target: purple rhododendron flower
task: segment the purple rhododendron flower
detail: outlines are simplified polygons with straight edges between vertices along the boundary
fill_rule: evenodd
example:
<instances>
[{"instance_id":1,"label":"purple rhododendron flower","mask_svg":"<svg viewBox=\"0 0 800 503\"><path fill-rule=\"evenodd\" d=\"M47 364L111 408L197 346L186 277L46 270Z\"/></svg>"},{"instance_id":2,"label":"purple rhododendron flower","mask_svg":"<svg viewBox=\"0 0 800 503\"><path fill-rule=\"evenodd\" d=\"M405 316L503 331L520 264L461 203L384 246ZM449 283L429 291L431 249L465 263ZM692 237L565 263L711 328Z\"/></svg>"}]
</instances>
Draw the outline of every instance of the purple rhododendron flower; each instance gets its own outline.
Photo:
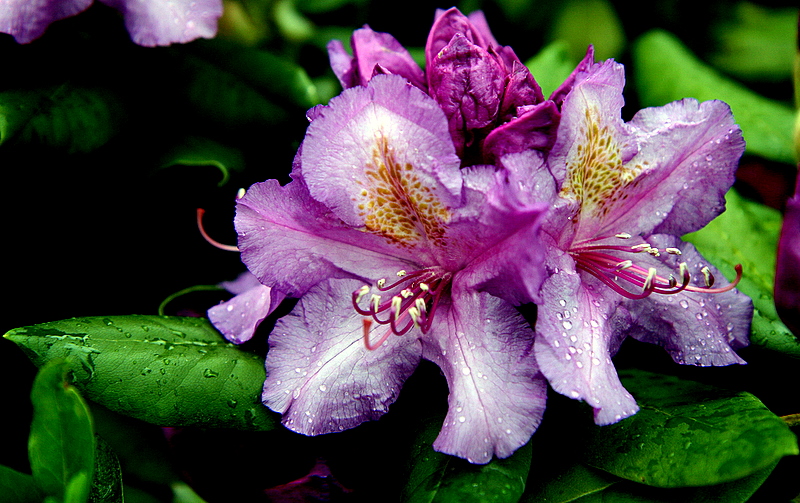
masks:
<instances>
[{"instance_id":1,"label":"purple rhododendron flower","mask_svg":"<svg viewBox=\"0 0 800 503\"><path fill-rule=\"evenodd\" d=\"M533 149L548 150L554 142L559 113L557 103L544 99L540 88L528 69L518 58L510 47L499 45L491 33L484 16L480 11L465 16L454 7L446 11L438 10L426 44L426 67L424 73L403 46L389 34L374 32L367 26L354 32L351 41L353 56L347 54L342 43L334 40L328 46L332 68L345 89L366 84L375 74L399 74L435 99L445 113L456 150L464 166L482 163L492 163L502 155Z\"/></svg>"},{"instance_id":2,"label":"purple rhododendron flower","mask_svg":"<svg viewBox=\"0 0 800 503\"><path fill-rule=\"evenodd\" d=\"M800 336L800 176L797 176L795 195L787 201L782 229L778 246L775 287L775 301L778 312L782 320L794 334Z\"/></svg>"},{"instance_id":3,"label":"purple rhododendron flower","mask_svg":"<svg viewBox=\"0 0 800 503\"><path fill-rule=\"evenodd\" d=\"M308 435L337 432L380 417L396 398L402 384L423 357L438 364L449 385L449 411L434 448L482 464L494 456L505 457L529 440L544 411L546 384L533 355L533 331L513 306L536 299L543 279L543 251L536 234L547 205L524 202L492 165L461 169L445 116L436 101L397 75L377 75L364 86L353 87L310 113L312 121L295 162L291 183L282 187L275 179L253 185L237 203L236 227L243 261L263 285L300 300L292 312L278 321L269 339L263 400L268 407L283 414L283 423L290 429Z\"/></svg>"},{"instance_id":4,"label":"purple rhododendron flower","mask_svg":"<svg viewBox=\"0 0 800 503\"><path fill-rule=\"evenodd\" d=\"M546 265L549 275L543 284L536 326L535 357L554 390L592 405L597 424L611 424L638 411L635 400L622 386L610 359L626 336L663 346L677 363L701 365L725 365L744 362L733 350L747 345L752 311L751 299L740 293L690 245L677 237L699 229L724 210L724 195L734 181L734 173L745 144L727 104L716 100L702 103L689 99L639 111L628 124L621 120L624 68L610 59L597 65L587 61L570 78L570 90L563 94L562 115L556 143L546 159L534 151L508 155L501 162L509 169L508 184L531 187L522 199L547 201L553 205L541 229L547 252ZM742 273L737 267L737 282Z\"/></svg>"},{"instance_id":5,"label":"purple rhododendron flower","mask_svg":"<svg viewBox=\"0 0 800 503\"><path fill-rule=\"evenodd\" d=\"M99 0L123 13L126 27L135 43L145 46L154 46L188 42L201 37L210 38L216 34L218 18L222 15L223 8L221 0L174 0L166 2L155 0ZM51 23L77 14L89 8L94 0L0 0L0 32L12 34L18 43L28 43L41 36Z\"/></svg>"}]
</instances>

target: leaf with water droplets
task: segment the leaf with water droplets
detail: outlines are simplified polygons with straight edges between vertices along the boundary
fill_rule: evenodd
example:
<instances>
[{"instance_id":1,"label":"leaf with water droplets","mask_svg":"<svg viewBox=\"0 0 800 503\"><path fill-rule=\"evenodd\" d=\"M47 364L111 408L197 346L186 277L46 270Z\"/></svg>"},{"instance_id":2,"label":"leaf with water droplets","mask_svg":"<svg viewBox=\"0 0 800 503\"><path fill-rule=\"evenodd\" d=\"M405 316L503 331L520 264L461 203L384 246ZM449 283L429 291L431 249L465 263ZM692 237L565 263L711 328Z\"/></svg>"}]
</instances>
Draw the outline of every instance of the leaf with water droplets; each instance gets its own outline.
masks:
<instances>
[{"instance_id":1,"label":"leaf with water droplets","mask_svg":"<svg viewBox=\"0 0 800 503\"><path fill-rule=\"evenodd\" d=\"M522 495L529 470L532 452L530 443L520 448L512 455L505 459L494 459L486 465L471 464L465 460L434 451L432 445L441 428L443 415L427 422L415 442L410 461L411 471L401 500L406 503L507 503L516 503Z\"/></svg>"},{"instance_id":2,"label":"leaf with water droplets","mask_svg":"<svg viewBox=\"0 0 800 503\"><path fill-rule=\"evenodd\" d=\"M710 485L733 481L753 474L772 465L785 455L798 454L797 440L783 420L773 414L755 397L749 393L729 391L672 377L635 370L620 372L623 384L636 397L641 409L637 414L613 425L594 428L588 442L586 458L587 464L626 479L658 487L677 487Z\"/></svg>"},{"instance_id":3,"label":"leaf with water droplets","mask_svg":"<svg viewBox=\"0 0 800 503\"><path fill-rule=\"evenodd\" d=\"M66 380L71 364L59 358L42 367L35 379L31 393L34 412L28 446L29 457L34 481L46 495L62 498L71 494L85 502L90 490L95 458L95 440L92 421L88 407L75 388Z\"/></svg>"},{"instance_id":4,"label":"leaf with water droplets","mask_svg":"<svg viewBox=\"0 0 800 503\"><path fill-rule=\"evenodd\" d=\"M753 299L754 313L751 334L751 344L800 358L800 342L780 320L776 311L773 292L777 243L781 225L781 216L779 212L758 203L744 199L734 189L726 195L727 210L701 230L684 236L686 240L694 244L701 254L721 269L729 279L734 278L733 266L741 263L743 267L743 277L737 288Z\"/></svg>"},{"instance_id":5,"label":"leaf with water droplets","mask_svg":"<svg viewBox=\"0 0 800 503\"><path fill-rule=\"evenodd\" d=\"M271 430L277 423L277 418L259 402L265 373L262 357L242 350L227 342L206 319L136 315L128 316L77 318L18 328L4 335L20 346L37 366L55 358L72 357L70 365L75 384L88 398L117 412L160 425L177 426L201 425L205 427L222 427L252 430Z\"/></svg>"}]
</instances>

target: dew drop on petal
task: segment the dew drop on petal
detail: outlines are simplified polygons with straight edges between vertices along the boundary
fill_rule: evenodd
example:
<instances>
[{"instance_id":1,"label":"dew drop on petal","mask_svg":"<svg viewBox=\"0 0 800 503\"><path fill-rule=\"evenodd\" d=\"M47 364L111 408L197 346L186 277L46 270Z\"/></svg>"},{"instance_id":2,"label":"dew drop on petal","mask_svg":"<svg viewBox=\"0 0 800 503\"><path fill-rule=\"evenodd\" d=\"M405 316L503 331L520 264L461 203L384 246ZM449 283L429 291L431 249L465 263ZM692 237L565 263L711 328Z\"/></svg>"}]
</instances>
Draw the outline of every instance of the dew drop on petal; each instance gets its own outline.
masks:
<instances>
[{"instance_id":1,"label":"dew drop on petal","mask_svg":"<svg viewBox=\"0 0 800 503\"><path fill-rule=\"evenodd\" d=\"M321 392L325 392L327 390L327 386L325 384L321 384L319 387L319 389Z\"/></svg>"},{"instance_id":2,"label":"dew drop on petal","mask_svg":"<svg viewBox=\"0 0 800 503\"><path fill-rule=\"evenodd\" d=\"M460 423L464 423L466 421L466 417L464 416L460 416L459 415L458 420Z\"/></svg>"},{"instance_id":3,"label":"dew drop on petal","mask_svg":"<svg viewBox=\"0 0 800 503\"><path fill-rule=\"evenodd\" d=\"M461 371L464 376L466 376L470 375L471 371L469 367L463 367Z\"/></svg>"},{"instance_id":4,"label":"dew drop on petal","mask_svg":"<svg viewBox=\"0 0 800 503\"><path fill-rule=\"evenodd\" d=\"M679 304L682 308L687 309L689 306L688 302L684 299L680 301Z\"/></svg>"},{"instance_id":5,"label":"dew drop on petal","mask_svg":"<svg viewBox=\"0 0 800 503\"><path fill-rule=\"evenodd\" d=\"M573 325L570 321L566 320L562 322L562 326L566 329L568 330L572 328L573 326Z\"/></svg>"}]
</instances>

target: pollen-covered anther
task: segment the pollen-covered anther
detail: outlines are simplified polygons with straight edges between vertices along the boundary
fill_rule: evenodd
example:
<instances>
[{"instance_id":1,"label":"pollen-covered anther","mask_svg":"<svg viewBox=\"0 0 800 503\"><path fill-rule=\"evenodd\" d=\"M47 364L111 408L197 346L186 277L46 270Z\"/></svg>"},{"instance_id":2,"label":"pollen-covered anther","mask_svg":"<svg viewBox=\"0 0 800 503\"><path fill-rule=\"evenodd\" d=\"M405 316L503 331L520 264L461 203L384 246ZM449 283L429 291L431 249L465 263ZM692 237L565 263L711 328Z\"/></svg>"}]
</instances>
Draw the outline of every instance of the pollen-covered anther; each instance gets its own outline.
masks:
<instances>
[{"instance_id":1,"label":"pollen-covered anther","mask_svg":"<svg viewBox=\"0 0 800 503\"><path fill-rule=\"evenodd\" d=\"M633 263L631 260L626 260L619 262L616 266L614 270L619 271L632 267Z\"/></svg>"},{"instance_id":2,"label":"pollen-covered anther","mask_svg":"<svg viewBox=\"0 0 800 503\"><path fill-rule=\"evenodd\" d=\"M647 248L646 252L655 257L660 257L660 250L656 248L652 247L648 249Z\"/></svg>"},{"instance_id":3,"label":"pollen-covered anther","mask_svg":"<svg viewBox=\"0 0 800 503\"><path fill-rule=\"evenodd\" d=\"M647 251L651 249L651 246L647 243L640 243L642 244L635 245L630 247L632 251L637 252L643 252Z\"/></svg>"},{"instance_id":4,"label":"pollen-covered anther","mask_svg":"<svg viewBox=\"0 0 800 503\"><path fill-rule=\"evenodd\" d=\"M396 273L397 277L401 278L407 275L407 272L404 270L400 270Z\"/></svg>"},{"instance_id":5,"label":"pollen-covered anther","mask_svg":"<svg viewBox=\"0 0 800 503\"><path fill-rule=\"evenodd\" d=\"M652 290L654 285L654 281L657 275L657 270L654 268L649 268L648 273L643 285L643 292L647 292Z\"/></svg>"},{"instance_id":6,"label":"pollen-covered anther","mask_svg":"<svg viewBox=\"0 0 800 503\"><path fill-rule=\"evenodd\" d=\"M703 266L700 271L704 278L704 283L707 288L711 288L715 283L715 279L709 268L707 266Z\"/></svg>"},{"instance_id":7,"label":"pollen-covered anther","mask_svg":"<svg viewBox=\"0 0 800 503\"><path fill-rule=\"evenodd\" d=\"M379 287L377 288L382 288L385 286L386 280L385 278L380 278L382 279L377 280L376 285Z\"/></svg>"},{"instance_id":8,"label":"pollen-covered anther","mask_svg":"<svg viewBox=\"0 0 800 503\"><path fill-rule=\"evenodd\" d=\"M665 248L665 252L669 254L676 255L681 255L682 253L680 249L676 248L668 247L669 248Z\"/></svg>"},{"instance_id":9,"label":"pollen-covered anther","mask_svg":"<svg viewBox=\"0 0 800 503\"><path fill-rule=\"evenodd\" d=\"M364 285L357 291L357 295L355 301L356 303L360 303L364 296L368 294L370 292L370 288L368 285Z\"/></svg>"},{"instance_id":10,"label":"pollen-covered anther","mask_svg":"<svg viewBox=\"0 0 800 503\"><path fill-rule=\"evenodd\" d=\"M615 235L616 238L623 239L629 239L633 236L632 235L626 232L622 232Z\"/></svg>"}]
</instances>

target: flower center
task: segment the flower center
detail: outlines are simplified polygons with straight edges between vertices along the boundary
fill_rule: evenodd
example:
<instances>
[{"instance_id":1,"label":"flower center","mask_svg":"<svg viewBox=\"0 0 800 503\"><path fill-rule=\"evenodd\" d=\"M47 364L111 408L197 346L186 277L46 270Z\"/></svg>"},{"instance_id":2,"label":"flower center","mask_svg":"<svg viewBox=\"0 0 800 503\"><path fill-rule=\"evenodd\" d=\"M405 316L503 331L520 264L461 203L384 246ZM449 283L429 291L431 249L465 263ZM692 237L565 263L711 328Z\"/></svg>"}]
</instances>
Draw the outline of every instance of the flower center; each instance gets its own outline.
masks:
<instances>
[{"instance_id":1,"label":"flower center","mask_svg":"<svg viewBox=\"0 0 800 503\"><path fill-rule=\"evenodd\" d=\"M587 241L571 248L569 252L575 261L578 269L585 271L597 278L616 292L629 299L642 299L654 293L663 294L675 294L685 291L704 293L721 293L734 289L742 278L742 268L740 264L735 265L736 277L732 283L724 287L714 288L715 279L709 268L705 266L700 269L705 285L702 287L690 286L691 275L686 262L681 262L676 275L671 274L666 278L658 274L656 268L650 267L646 268L636 264L633 260L636 254L646 253L658 257L663 253L679 256L682 252L676 248L657 249L646 243L630 246L590 243L599 239ZM622 285L627 283L639 288L641 292L633 293ZM614 236L619 239L630 239L631 235L623 232ZM631 259L620 259L616 254L630 254Z\"/></svg>"},{"instance_id":2,"label":"flower center","mask_svg":"<svg viewBox=\"0 0 800 503\"><path fill-rule=\"evenodd\" d=\"M397 272L398 280L388 286L385 278L378 280L374 286L379 293L372 293L371 285L366 285L352 293L353 306L358 313L368 318L364 318L364 341L368 350L377 349L392 334L403 335L418 326L424 335L428 332L442 295L449 289L453 275L440 267L431 267L409 273L403 270ZM370 342L369 333L373 320L382 325L389 325L389 329L374 343ZM359 306L368 295L367 308Z\"/></svg>"}]
</instances>

